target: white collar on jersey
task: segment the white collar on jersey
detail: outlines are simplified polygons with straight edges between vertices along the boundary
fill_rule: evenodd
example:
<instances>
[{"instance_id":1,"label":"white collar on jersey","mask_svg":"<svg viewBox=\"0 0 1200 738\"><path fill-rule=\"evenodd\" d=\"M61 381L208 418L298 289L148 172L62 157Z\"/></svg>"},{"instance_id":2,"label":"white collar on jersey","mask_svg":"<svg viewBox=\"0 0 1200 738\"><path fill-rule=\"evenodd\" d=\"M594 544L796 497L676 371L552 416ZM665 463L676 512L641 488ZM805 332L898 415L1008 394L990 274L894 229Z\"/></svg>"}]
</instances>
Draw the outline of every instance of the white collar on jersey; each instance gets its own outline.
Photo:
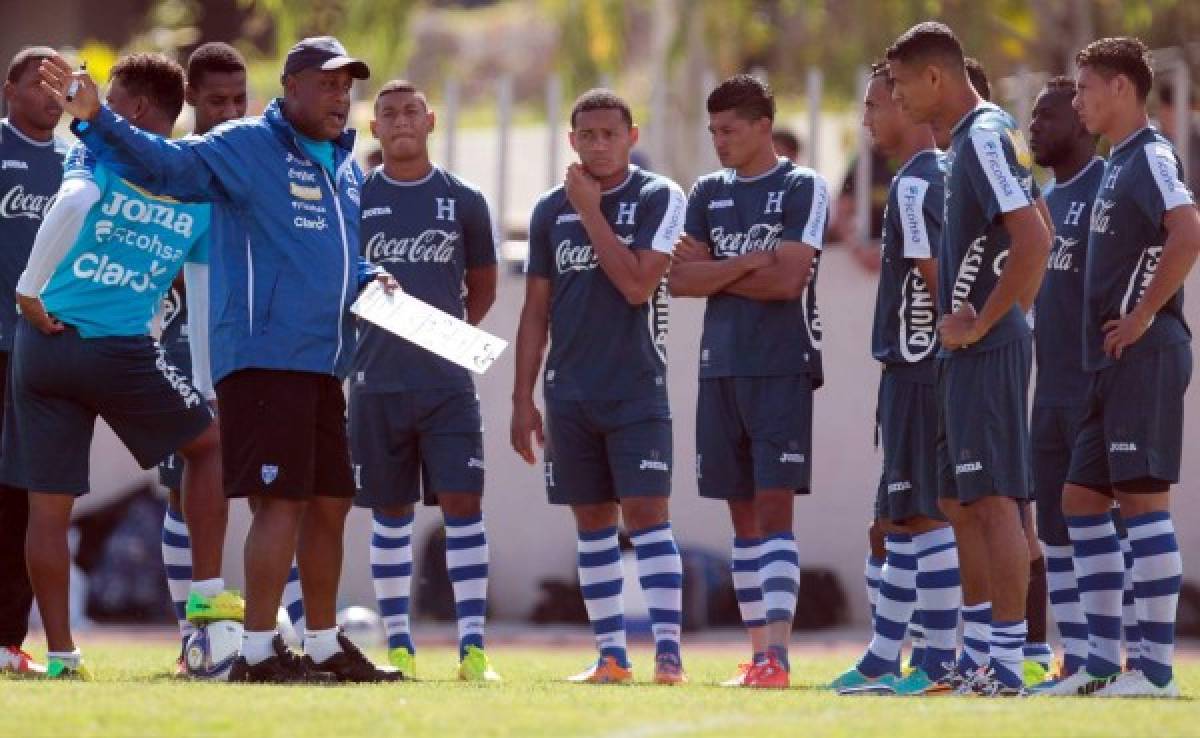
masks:
<instances>
[{"instance_id":1,"label":"white collar on jersey","mask_svg":"<svg viewBox=\"0 0 1200 738\"><path fill-rule=\"evenodd\" d=\"M636 166L630 165L627 170L627 175L621 183L612 188L602 191L602 196L610 195L623 189L632 179L637 168Z\"/></svg>"},{"instance_id":2,"label":"white collar on jersey","mask_svg":"<svg viewBox=\"0 0 1200 738\"><path fill-rule=\"evenodd\" d=\"M926 154L936 154L940 151L934 147L930 147L919 151L914 154L897 170L896 177L901 176L908 167L914 163L917 159Z\"/></svg>"},{"instance_id":3,"label":"white collar on jersey","mask_svg":"<svg viewBox=\"0 0 1200 738\"><path fill-rule=\"evenodd\" d=\"M1137 137L1147 130L1153 130L1153 127L1149 125L1145 125L1125 138L1121 142L1114 145L1110 150L1110 158L1117 153L1120 149L1128 144Z\"/></svg>"},{"instance_id":4,"label":"white collar on jersey","mask_svg":"<svg viewBox=\"0 0 1200 738\"><path fill-rule=\"evenodd\" d=\"M31 138L26 135L10 122L8 118L0 120L3 130L11 132L25 142L31 145L44 148L53 146L55 142L53 136L48 141L38 141Z\"/></svg>"},{"instance_id":5,"label":"white collar on jersey","mask_svg":"<svg viewBox=\"0 0 1200 738\"><path fill-rule=\"evenodd\" d=\"M787 160L781 157L777 157L776 165L761 174L750 177L744 177L736 174L736 170L731 169L735 181L747 183L758 181L771 176L777 172L784 166Z\"/></svg>"},{"instance_id":6,"label":"white collar on jersey","mask_svg":"<svg viewBox=\"0 0 1200 738\"><path fill-rule=\"evenodd\" d=\"M431 165L431 169L427 175L417 180L397 180L390 177L385 173L381 165L378 169L379 175L388 183L396 186L407 187L413 187L423 185L432 179L439 169L436 165Z\"/></svg>"},{"instance_id":7,"label":"white collar on jersey","mask_svg":"<svg viewBox=\"0 0 1200 738\"><path fill-rule=\"evenodd\" d=\"M1094 156L1093 159L1078 172L1068 180L1062 183L1054 182L1053 183L1056 188L1061 188L1069 186L1073 184L1083 177L1090 169L1098 163L1103 163L1103 159L1098 156Z\"/></svg>"}]
</instances>

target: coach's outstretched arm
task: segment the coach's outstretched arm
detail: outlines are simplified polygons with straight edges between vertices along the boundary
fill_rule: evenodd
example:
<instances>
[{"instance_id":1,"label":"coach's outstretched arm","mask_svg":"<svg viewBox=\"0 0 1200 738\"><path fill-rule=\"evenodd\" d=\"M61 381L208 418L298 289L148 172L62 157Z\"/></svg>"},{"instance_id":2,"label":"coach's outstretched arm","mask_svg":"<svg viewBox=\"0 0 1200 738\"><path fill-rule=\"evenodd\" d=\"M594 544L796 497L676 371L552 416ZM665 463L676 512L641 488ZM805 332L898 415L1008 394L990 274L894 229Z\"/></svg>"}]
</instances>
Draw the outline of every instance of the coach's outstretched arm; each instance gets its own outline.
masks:
<instances>
[{"instance_id":1,"label":"coach's outstretched arm","mask_svg":"<svg viewBox=\"0 0 1200 738\"><path fill-rule=\"evenodd\" d=\"M1118 319L1109 320L1103 327L1105 353L1119 360L1124 349L1136 342L1149 327L1155 316L1183 286L1200 253L1200 213L1195 205L1185 204L1175 207L1164 214L1162 221L1167 234L1160 259L1153 276L1136 306L1126 315Z\"/></svg>"},{"instance_id":2,"label":"coach's outstretched arm","mask_svg":"<svg viewBox=\"0 0 1200 738\"><path fill-rule=\"evenodd\" d=\"M186 201L199 202L240 199L250 193L249 180L255 168L248 162L240 161L238 150L218 134L173 141L138 129L100 103L98 87L85 72L73 72L64 57L57 56L43 61L39 69L43 86L76 120L71 127L82 143L104 164L125 178L152 191ZM77 83L75 93L67 100L72 84Z\"/></svg>"}]
</instances>

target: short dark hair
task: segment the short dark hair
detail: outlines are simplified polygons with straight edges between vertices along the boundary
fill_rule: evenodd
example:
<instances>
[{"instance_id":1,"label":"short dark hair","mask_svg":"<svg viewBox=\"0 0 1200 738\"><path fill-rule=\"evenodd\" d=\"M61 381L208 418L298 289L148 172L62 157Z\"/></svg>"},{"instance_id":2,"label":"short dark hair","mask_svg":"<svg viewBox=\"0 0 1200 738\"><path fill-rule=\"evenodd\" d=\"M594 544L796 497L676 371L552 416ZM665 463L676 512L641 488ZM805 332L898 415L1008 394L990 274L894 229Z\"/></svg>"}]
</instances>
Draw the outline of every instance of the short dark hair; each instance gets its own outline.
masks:
<instances>
[{"instance_id":1,"label":"short dark hair","mask_svg":"<svg viewBox=\"0 0 1200 738\"><path fill-rule=\"evenodd\" d=\"M612 90L604 88L594 88L584 93L577 98L572 108L569 121L574 129L579 113L600 110L617 110L627 126L632 127L633 123L632 113L629 104Z\"/></svg>"},{"instance_id":2,"label":"short dark hair","mask_svg":"<svg viewBox=\"0 0 1200 738\"><path fill-rule=\"evenodd\" d=\"M13 57L8 68L6 81L16 84L26 72L30 66L57 55L55 50L47 46L30 46L22 49Z\"/></svg>"},{"instance_id":3,"label":"short dark hair","mask_svg":"<svg viewBox=\"0 0 1200 738\"><path fill-rule=\"evenodd\" d=\"M706 102L707 112L711 114L732 110L740 118L750 121L766 118L773 121L775 117L776 107L773 93L766 83L753 75L745 74L738 74L720 83L709 95Z\"/></svg>"},{"instance_id":4,"label":"short dark hair","mask_svg":"<svg viewBox=\"0 0 1200 738\"><path fill-rule=\"evenodd\" d=\"M869 80L882 79L890 90L894 88L894 81L891 76L886 62L876 61L871 64L869 75Z\"/></svg>"},{"instance_id":5,"label":"short dark hair","mask_svg":"<svg viewBox=\"0 0 1200 738\"><path fill-rule=\"evenodd\" d=\"M977 93L986 101L991 101L992 97L990 83L985 70L981 62L973 57L965 57L964 64L968 77Z\"/></svg>"},{"instance_id":6,"label":"short dark hair","mask_svg":"<svg viewBox=\"0 0 1200 738\"><path fill-rule=\"evenodd\" d=\"M375 100L376 105L386 94L401 93L406 93L421 97L424 101L424 93L417 88L413 83L403 79L394 79L385 83L377 93Z\"/></svg>"},{"instance_id":7,"label":"short dark hair","mask_svg":"<svg viewBox=\"0 0 1200 738\"><path fill-rule=\"evenodd\" d=\"M965 64L964 53L960 42L952 30L945 24L933 21L927 21L918 24L907 30L890 45L886 51L886 59L890 61L910 62L915 61L940 61L948 64L961 66Z\"/></svg>"},{"instance_id":8,"label":"short dark hair","mask_svg":"<svg viewBox=\"0 0 1200 738\"><path fill-rule=\"evenodd\" d=\"M186 73L188 84L194 86L201 84L205 75L212 73L233 73L246 71L246 64L244 58L238 50L229 44L221 42L208 42L196 48L188 58Z\"/></svg>"},{"instance_id":9,"label":"short dark hair","mask_svg":"<svg viewBox=\"0 0 1200 738\"><path fill-rule=\"evenodd\" d=\"M1073 78L1066 76L1060 75L1051 78L1045 83L1044 94L1065 94L1072 97L1076 94L1077 88L1076 82Z\"/></svg>"},{"instance_id":10,"label":"short dark hair","mask_svg":"<svg viewBox=\"0 0 1200 738\"><path fill-rule=\"evenodd\" d=\"M145 96L156 109L172 122L177 119L183 107L185 80L184 71L180 65L163 54L138 52L120 59L111 71L110 79L117 81L131 94Z\"/></svg>"},{"instance_id":11,"label":"short dark hair","mask_svg":"<svg viewBox=\"0 0 1200 738\"><path fill-rule=\"evenodd\" d=\"M794 132L789 129L776 128L772 132L772 139L775 144L793 152L798 156L801 151L801 143L799 138Z\"/></svg>"},{"instance_id":12,"label":"short dark hair","mask_svg":"<svg viewBox=\"0 0 1200 738\"><path fill-rule=\"evenodd\" d=\"M1125 76L1133 82L1140 101L1145 102L1154 81L1152 56L1147 46L1139 39L1132 37L1111 37L1093 41L1076 54L1075 61L1080 68L1087 67L1109 80L1119 74Z\"/></svg>"}]
</instances>

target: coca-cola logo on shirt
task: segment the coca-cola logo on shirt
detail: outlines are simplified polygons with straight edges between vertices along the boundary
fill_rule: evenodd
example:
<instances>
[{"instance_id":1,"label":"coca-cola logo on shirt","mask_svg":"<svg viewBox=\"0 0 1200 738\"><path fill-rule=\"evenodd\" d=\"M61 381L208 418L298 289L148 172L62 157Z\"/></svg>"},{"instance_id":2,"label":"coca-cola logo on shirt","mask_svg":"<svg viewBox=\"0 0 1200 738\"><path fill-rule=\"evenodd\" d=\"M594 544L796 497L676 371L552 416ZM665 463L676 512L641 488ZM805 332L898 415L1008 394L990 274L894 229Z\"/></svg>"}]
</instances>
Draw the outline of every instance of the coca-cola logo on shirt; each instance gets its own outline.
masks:
<instances>
[{"instance_id":1,"label":"coca-cola logo on shirt","mask_svg":"<svg viewBox=\"0 0 1200 738\"><path fill-rule=\"evenodd\" d=\"M22 184L16 184L7 191L0 199L0 217L9 218L17 218L21 217L41 220L54 202L55 195L43 195L26 192Z\"/></svg>"},{"instance_id":2,"label":"coca-cola logo on shirt","mask_svg":"<svg viewBox=\"0 0 1200 738\"><path fill-rule=\"evenodd\" d=\"M568 239L564 239L557 246L555 250L555 257L557 272L561 274L572 271L589 271L594 269L600 264L591 243L583 243L577 244ZM633 235L618 235L617 240L628 246L633 243Z\"/></svg>"},{"instance_id":3,"label":"coca-cola logo on shirt","mask_svg":"<svg viewBox=\"0 0 1200 738\"><path fill-rule=\"evenodd\" d=\"M777 247L783 228L782 224L766 224L761 223L752 225L746 232L727 232L724 227L718 226L712 229L710 234L712 241L714 254L720 257L730 258L754 251L772 251Z\"/></svg>"},{"instance_id":4,"label":"coca-cola logo on shirt","mask_svg":"<svg viewBox=\"0 0 1200 738\"><path fill-rule=\"evenodd\" d=\"M454 259L455 246L461 236L458 232L429 229L414 237L404 238L389 238L384 232L377 232L369 238L366 248L366 257L370 262L449 263Z\"/></svg>"}]
</instances>

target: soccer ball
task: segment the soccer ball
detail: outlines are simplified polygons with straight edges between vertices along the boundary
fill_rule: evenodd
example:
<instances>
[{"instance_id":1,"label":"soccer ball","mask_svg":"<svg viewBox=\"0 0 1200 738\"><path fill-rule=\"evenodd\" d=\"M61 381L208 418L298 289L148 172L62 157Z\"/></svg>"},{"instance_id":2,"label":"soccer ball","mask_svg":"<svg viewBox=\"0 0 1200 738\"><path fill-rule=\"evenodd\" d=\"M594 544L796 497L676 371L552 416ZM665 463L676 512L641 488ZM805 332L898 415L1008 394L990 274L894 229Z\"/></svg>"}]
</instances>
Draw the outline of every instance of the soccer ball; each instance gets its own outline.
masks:
<instances>
[{"instance_id":1,"label":"soccer ball","mask_svg":"<svg viewBox=\"0 0 1200 738\"><path fill-rule=\"evenodd\" d=\"M227 681L233 662L239 657L243 634L243 624L233 621L216 621L200 627L188 638L185 650L186 673L193 678Z\"/></svg>"},{"instance_id":2,"label":"soccer ball","mask_svg":"<svg viewBox=\"0 0 1200 738\"><path fill-rule=\"evenodd\" d=\"M384 631L382 621L379 615L371 609L363 606L352 606L342 609L337 615L337 622L345 636L360 648L372 648L380 645L384 639Z\"/></svg>"}]
</instances>

